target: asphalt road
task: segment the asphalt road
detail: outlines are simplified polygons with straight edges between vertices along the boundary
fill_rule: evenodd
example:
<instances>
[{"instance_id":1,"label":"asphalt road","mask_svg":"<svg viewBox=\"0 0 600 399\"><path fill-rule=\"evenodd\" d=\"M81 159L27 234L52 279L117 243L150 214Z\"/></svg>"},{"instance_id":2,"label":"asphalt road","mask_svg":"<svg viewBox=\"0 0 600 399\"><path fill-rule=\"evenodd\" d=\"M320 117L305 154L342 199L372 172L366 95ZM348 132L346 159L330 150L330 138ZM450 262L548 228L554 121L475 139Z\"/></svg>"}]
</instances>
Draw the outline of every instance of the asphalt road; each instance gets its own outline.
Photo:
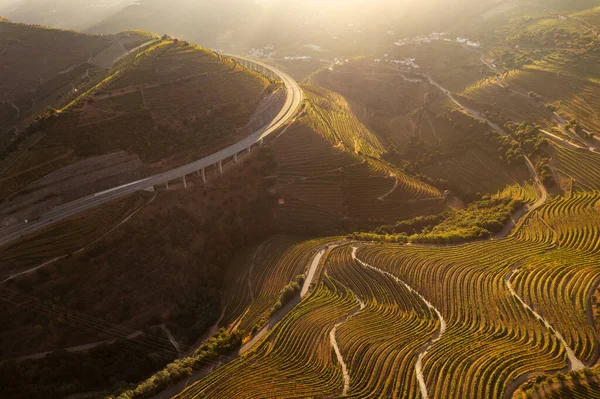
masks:
<instances>
[{"instance_id":1,"label":"asphalt road","mask_svg":"<svg viewBox=\"0 0 600 399\"><path fill-rule=\"evenodd\" d=\"M49 211L40 218L28 223L21 221L8 226L0 226L0 246L19 240L25 236L87 210L116 199L156 186L164 185L168 182L196 172L200 170L232 157L237 154L260 142L286 124L295 114L303 99L303 94L298 84L287 74L269 65L253 59L239 56L230 56L235 59L248 61L263 67L276 74L283 82L287 92L286 101L280 112L270 123L246 138L220 151L192 163L149 177L81 198L66 204L61 205Z\"/></svg>"}]
</instances>

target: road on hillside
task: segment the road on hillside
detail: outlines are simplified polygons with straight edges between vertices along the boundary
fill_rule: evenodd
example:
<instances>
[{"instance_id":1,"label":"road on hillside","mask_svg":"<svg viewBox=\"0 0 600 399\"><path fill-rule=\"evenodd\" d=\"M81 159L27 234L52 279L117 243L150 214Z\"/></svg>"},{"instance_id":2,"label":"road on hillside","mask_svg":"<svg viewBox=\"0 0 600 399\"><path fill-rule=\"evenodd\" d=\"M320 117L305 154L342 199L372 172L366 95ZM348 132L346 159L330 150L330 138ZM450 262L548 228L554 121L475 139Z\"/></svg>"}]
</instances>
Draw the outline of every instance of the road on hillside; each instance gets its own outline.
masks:
<instances>
[{"instance_id":1,"label":"road on hillside","mask_svg":"<svg viewBox=\"0 0 600 399\"><path fill-rule=\"evenodd\" d=\"M582 146L567 140L567 139L558 136L545 130L540 129L540 133L541 132L558 144L564 147L577 151L588 151L593 153L597 153L596 148L591 146L589 147Z\"/></svg>"},{"instance_id":2,"label":"road on hillside","mask_svg":"<svg viewBox=\"0 0 600 399\"><path fill-rule=\"evenodd\" d=\"M174 398L180 393L217 369L226 365L237 358L255 348L284 317L301 302L304 297L314 288L313 280L315 279L318 267L321 263L322 258L330 251L347 243L345 240L341 240L323 244L322 248L313 257L307 272L307 277L303 284L301 293L279 310L273 314L265 326L257 333L253 337L250 341L245 344L236 352L231 353L213 361L191 375L186 379L178 382L166 388L162 391L152 397L151 399L165 399Z\"/></svg>"},{"instance_id":3,"label":"road on hillside","mask_svg":"<svg viewBox=\"0 0 600 399\"><path fill-rule=\"evenodd\" d=\"M539 177L539 175L534 165L529 157L525 156L526 165L540 193L540 195L536 202L530 206L527 206L515 214L501 232L494 236L495 239L505 238L516 225L520 218L527 214L531 213L542 206L546 202L549 197L549 193ZM479 112L465 106L455 98L451 92L433 80L431 76L427 75L429 82L440 90L454 103L460 108L475 118L489 125L494 130L502 136L510 136L507 132L498 125L492 122Z\"/></svg>"},{"instance_id":4,"label":"road on hillside","mask_svg":"<svg viewBox=\"0 0 600 399\"><path fill-rule=\"evenodd\" d=\"M87 210L116 199L121 198L139 191L149 189L156 186L164 185L170 181L184 177L220 162L246 150L252 146L259 143L270 135L278 130L294 117L303 99L303 93L296 81L288 75L272 66L253 59L239 56L229 56L235 59L253 63L270 71L279 77L285 85L286 93L286 101L278 115L268 124L246 138L222 150L192 163L152 176L78 199L69 203L61 205L51 210L38 219L28 223L18 222L8 226L0 226L0 247L18 240L25 236Z\"/></svg>"}]
</instances>

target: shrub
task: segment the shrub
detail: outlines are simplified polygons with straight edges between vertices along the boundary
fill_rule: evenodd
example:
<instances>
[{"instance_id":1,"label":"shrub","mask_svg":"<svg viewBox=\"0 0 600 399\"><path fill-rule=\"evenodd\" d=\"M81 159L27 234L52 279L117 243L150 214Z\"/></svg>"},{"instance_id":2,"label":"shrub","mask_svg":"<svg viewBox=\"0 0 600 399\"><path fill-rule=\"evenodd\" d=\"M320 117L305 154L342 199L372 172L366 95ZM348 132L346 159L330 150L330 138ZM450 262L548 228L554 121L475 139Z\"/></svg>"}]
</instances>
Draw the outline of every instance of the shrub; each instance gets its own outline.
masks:
<instances>
[{"instance_id":1,"label":"shrub","mask_svg":"<svg viewBox=\"0 0 600 399\"><path fill-rule=\"evenodd\" d=\"M226 353L238 348L241 344L244 331L237 331L229 333L222 328L214 337L210 338L201 345L196 351L193 356L176 360L168 365L162 370L156 373L145 381L138 385L135 389L127 391L118 396L118 399L139 399L148 398L153 396L182 379L190 375L195 371L201 368L211 361Z\"/></svg>"}]
</instances>

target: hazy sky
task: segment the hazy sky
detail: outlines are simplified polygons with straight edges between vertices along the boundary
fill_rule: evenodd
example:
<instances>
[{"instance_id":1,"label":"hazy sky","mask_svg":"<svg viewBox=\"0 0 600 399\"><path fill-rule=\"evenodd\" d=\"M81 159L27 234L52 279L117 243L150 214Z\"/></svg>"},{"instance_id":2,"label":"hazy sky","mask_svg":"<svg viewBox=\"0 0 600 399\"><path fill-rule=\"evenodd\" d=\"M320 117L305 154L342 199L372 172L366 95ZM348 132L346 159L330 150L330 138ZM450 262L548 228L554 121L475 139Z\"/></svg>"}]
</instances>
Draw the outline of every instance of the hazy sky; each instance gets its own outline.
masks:
<instances>
[{"instance_id":1,"label":"hazy sky","mask_svg":"<svg viewBox=\"0 0 600 399\"><path fill-rule=\"evenodd\" d=\"M0 15L14 21L96 33L116 33L123 30L138 29L147 30L160 34L167 34L213 48L241 49L269 44L275 44L289 49L310 43L330 47L332 38L347 42L361 41L374 43L381 40L381 34L391 31L404 35L419 33L429 33L433 29L443 29L468 11L500 0L303 0L298 1L280 0L0 0ZM439 7L442 1L445 7Z\"/></svg>"}]
</instances>

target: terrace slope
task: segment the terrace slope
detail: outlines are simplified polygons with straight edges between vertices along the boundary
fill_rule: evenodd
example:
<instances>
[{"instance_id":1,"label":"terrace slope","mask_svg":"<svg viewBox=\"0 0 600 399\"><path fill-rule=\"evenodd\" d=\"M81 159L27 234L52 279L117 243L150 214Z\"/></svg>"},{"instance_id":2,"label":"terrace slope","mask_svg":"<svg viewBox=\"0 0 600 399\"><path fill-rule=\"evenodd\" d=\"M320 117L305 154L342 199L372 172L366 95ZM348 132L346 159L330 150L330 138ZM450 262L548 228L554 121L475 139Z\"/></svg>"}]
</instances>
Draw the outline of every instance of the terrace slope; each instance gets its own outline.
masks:
<instances>
[{"instance_id":1,"label":"terrace slope","mask_svg":"<svg viewBox=\"0 0 600 399\"><path fill-rule=\"evenodd\" d=\"M275 217L281 224L283 230L298 228L298 233L316 233L346 231L354 226L399 220L423 214L438 213L444 208L442 195L438 189L411 176L381 158L383 150L379 139L358 120L343 97L334 92L306 85L307 106L305 114L284 134L273 142L274 155L278 166L274 193L280 198L280 205L276 210Z\"/></svg>"},{"instance_id":2,"label":"terrace slope","mask_svg":"<svg viewBox=\"0 0 600 399\"><path fill-rule=\"evenodd\" d=\"M587 322L585 306L588 288L584 285L573 291L572 285L576 284L579 266L575 264L565 270L556 261L563 256L558 252L547 252L544 246L535 246L509 239L499 242L475 244L450 249L371 246L360 249L357 255L360 260L389 271L410 285L439 308L448 326L441 339L432 347L423 360L423 371L432 397L448 397L461 392L469 392L469 397L501 398L517 376L535 371L551 371L565 368L567 364L565 349L555 331L562 332L569 347L579 359L593 362L593 348L599 344ZM521 295L523 301L545 316L553 329L547 328L522 306L513 295ZM596 281L600 272L589 264L584 281ZM524 286L524 281L534 281L540 284L553 282L558 288ZM478 356L479 351L489 353L492 347L499 351L493 356ZM516 280L517 294L511 294L512 279ZM542 273L554 273L555 279L541 278ZM538 292L544 292L544 301L534 296ZM445 383L447 378L462 382L458 384ZM563 296L562 292L573 292L570 297ZM447 297L457 298L454 302L443 299ZM552 315L558 308L560 316ZM493 302L496 306L482 306ZM519 362L514 362L515 356L519 357ZM514 270L519 270L514 278Z\"/></svg>"}]
</instances>

